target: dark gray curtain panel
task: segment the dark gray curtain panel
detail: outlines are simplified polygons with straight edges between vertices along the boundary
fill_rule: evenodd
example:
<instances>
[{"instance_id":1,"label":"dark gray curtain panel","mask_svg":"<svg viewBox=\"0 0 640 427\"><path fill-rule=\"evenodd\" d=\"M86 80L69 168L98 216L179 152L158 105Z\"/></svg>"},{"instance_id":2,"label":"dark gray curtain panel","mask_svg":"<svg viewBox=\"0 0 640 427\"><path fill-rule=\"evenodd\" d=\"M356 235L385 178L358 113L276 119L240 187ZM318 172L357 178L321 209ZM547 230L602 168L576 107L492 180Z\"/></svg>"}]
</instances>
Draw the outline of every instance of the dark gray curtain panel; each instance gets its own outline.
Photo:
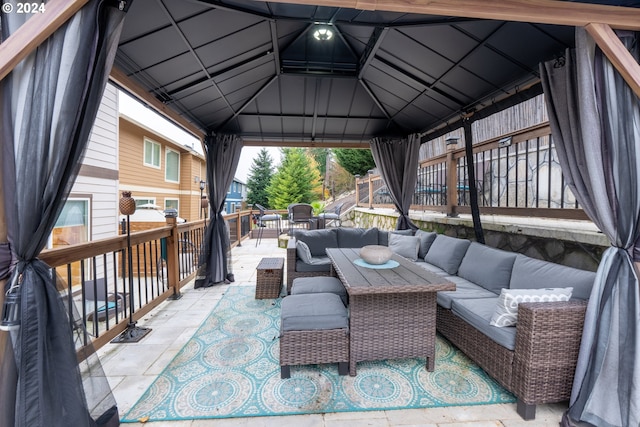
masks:
<instances>
[{"instance_id":1,"label":"dark gray curtain panel","mask_svg":"<svg viewBox=\"0 0 640 427\"><path fill-rule=\"evenodd\" d=\"M87 379L90 391L85 392L76 353L71 325L78 325L76 319L70 319L65 308L66 295L56 288L50 268L37 258L47 241L71 188L79 167L115 55L124 15L117 7L118 2L94 0L88 3L73 17L17 66L1 83L2 98L1 113L2 180L9 242L17 263L10 278L19 277L21 297L21 327L11 335L17 369L17 381L14 417L14 426L60 426L119 425L117 410L106 379L101 378L105 385L103 396L96 396L98 378ZM6 40L30 16L14 14L1 14L2 40ZM3 407L8 403L2 395Z\"/></svg>"},{"instance_id":2,"label":"dark gray curtain panel","mask_svg":"<svg viewBox=\"0 0 640 427\"><path fill-rule=\"evenodd\" d=\"M224 209L226 196L235 174L239 161L242 148L242 141L238 136L232 135L207 136L205 143L205 154L207 165L207 183L209 200L212 212L211 219L206 228L204 246L196 280L193 288L208 287L226 281L233 281L229 266L230 254L230 243L228 227L222 215Z\"/></svg>"},{"instance_id":3,"label":"dark gray curtain panel","mask_svg":"<svg viewBox=\"0 0 640 427\"><path fill-rule=\"evenodd\" d=\"M553 61L541 65L542 80L548 107L553 137L561 166L569 185L587 214L613 244L603 255L588 305L579 358L574 380L570 407L563 419L563 426L592 425L602 427L640 425L640 337L638 328L640 294L638 274L633 261L639 261L640 211L640 101L584 29L576 29L576 49L567 51L564 63ZM640 47L638 33L626 32L617 34L638 61Z\"/></svg>"},{"instance_id":4,"label":"dark gray curtain panel","mask_svg":"<svg viewBox=\"0 0 640 427\"><path fill-rule=\"evenodd\" d=\"M410 219L408 215L416 184L420 143L418 135L413 134L405 138L374 138L371 142L371 149L374 160L388 189L393 202L400 214L397 223L396 229L401 230L418 228Z\"/></svg>"}]
</instances>

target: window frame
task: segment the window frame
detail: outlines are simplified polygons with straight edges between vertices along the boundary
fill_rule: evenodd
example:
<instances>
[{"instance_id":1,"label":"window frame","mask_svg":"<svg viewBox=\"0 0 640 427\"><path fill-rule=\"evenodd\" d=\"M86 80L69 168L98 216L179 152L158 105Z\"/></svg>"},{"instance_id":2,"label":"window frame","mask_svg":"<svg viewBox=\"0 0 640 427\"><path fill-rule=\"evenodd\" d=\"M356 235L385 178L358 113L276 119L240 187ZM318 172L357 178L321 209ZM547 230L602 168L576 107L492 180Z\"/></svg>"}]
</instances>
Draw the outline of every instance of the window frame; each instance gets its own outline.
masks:
<instances>
[{"instance_id":1,"label":"window frame","mask_svg":"<svg viewBox=\"0 0 640 427\"><path fill-rule=\"evenodd\" d=\"M179 151L172 149L168 147L165 147L165 174L164 172L166 182L175 183L180 183L180 164L181 156ZM177 154L177 163L176 180L170 179L168 177L169 165L168 156L172 153Z\"/></svg>"},{"instance_id":2,"label":"window frame","mask_svg":"<svg viewBox=\"0 0 640 427\"><path fill-rule=\"evenodd\" d=\"M161 169L162 164L161 163L161 148L162 148L161 144L147 137L144 137L143 148L143 165L149 167L156 169ZM147 143L149 143L151 147L158 147L157 152L158 157L157 160L157 165L153 163L147 163L147 154L148 150L147 147ZM152 149L151 154L151 161L154 162L154 154L155 150Z\"/></svg>"}]
</instances>

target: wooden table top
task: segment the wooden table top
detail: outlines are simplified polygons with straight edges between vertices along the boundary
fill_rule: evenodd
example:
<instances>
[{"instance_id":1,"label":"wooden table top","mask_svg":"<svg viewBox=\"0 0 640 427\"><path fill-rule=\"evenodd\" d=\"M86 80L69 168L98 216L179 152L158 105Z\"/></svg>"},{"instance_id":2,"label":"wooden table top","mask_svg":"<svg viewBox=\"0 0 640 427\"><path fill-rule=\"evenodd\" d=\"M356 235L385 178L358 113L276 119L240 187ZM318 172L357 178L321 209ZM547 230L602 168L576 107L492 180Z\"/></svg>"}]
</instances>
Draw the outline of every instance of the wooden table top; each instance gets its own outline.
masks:
<instances>
[{"instance_id":1,"label":"wooden table top","mask_svg":"<svg viewBox=\"0 0 640 427\"><path fill-rule=\"evenodd\" d=\"M373 269L356 265L353 261L360 258L359 248L327 248L326 252L332 262L333 266L346 288L349 295L356 295L390 293L434 292L441 291L452 291L456 289L455 284L438 275L420 267L415 263L395 254L391 258L399 263L398 267L387 269Z\"/></svg>"}]
</instances>

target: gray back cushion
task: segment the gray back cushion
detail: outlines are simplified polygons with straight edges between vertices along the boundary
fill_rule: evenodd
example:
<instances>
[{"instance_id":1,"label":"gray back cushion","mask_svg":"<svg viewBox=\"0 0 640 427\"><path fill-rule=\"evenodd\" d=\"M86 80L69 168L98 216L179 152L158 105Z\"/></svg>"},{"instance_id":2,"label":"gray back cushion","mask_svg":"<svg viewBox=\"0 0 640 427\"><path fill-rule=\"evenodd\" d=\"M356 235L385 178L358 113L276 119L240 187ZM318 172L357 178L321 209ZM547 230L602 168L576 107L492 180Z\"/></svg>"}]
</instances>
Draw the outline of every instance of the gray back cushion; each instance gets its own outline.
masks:
<instances>
[{"instance_id":1,"label":"gray back cushion","mask_svg":"<svg viewBox=\"0 0 640 427\"><path fill-rule=\"evenodd\" d=\"M295 238L307 244L312 256L326 256L326 248L333 248L338 247L338 242L336 229L322 229L318 230L296 230L294 234Z\"/></svg>"},{"instance_id":2,"label":"gray back cushion","mask_svg":"<svg viewBox=\"0 0 640 427\"><path fill-rule=\"evenodd\" d=\"M343 248L360 248L367 245L378 245L378 229L374 227L366 229L362 228L337 228L337 237L338 247Z\"/></svg>"},{"instance_id":3,"label":"gray back cushion","mask_svg":"<svg viewBox=\"0 0 640 427\"><path fill-rule=\"evenodd\" d=\"M429 263L441 268L450 274L456 274L459 266L471 242L467 240L450 237L442 234L438 234L425 257L425 262Z\"/></svg>"},{"instance_id":4,"label":"gray back cushion","mask_svg":"<svg viewBox=\"0 0 640 427\"><path fill-rule=\"evenodd\" d=\"M516 254L487 246L476 242L472 242L469 247L458 269L457 275L479 285L492 292L499 295L502 289L509 287L514 262L516 258Z\"/></svg>"},{"instance_id":5,"label":"gray back cushion","mask_svg":"<svg viewBox=\"0 0 640 427\"><path fill-rule=\"evenodd\" d=\"M522 254L518 254L514 263L510 284L510 289L525 289L556 288L573 287L572 299L581 299L585 300L589 298L596 275L595 273L528 257Z\"/></svg>"},{"instance_id":6,"label":"gray back cushion","mask_svg":"<svg viewBox=\"0 0 640 427\"><path fill-rule=\"evenodd\" d=\"M420 247L418 257L423 260L431 246L437 235L437 233L433 232L428 232L421 230L416 230L415 235L417 237L420 239Z\"/></svg>"},{"instance_id":7,"label":"gray back cushion","mask_svg":"<svg viewBox=\"0 0 640 427\"><path fill-rule=\"evenodd\" d=\"M394 233L390 233L389 238L388 247L395 253L406 258L410 259L412 261L417 261L419 252L420 242L419 238L415 236L400 235Z\"/></svg>"},{"instance_id":8,"label":"gray back cushion","mask_svg":"<svg viewBox=\"0 0 640 427\"><path fill-rule=\"evenodd\" d=\"M412 230L395 230L389 231L383 230L379 230L379 240L377 244L385 246L388 246L389 240L389 235L392 234L411 236L414 234Z\"/></svg>"}]
</instances>

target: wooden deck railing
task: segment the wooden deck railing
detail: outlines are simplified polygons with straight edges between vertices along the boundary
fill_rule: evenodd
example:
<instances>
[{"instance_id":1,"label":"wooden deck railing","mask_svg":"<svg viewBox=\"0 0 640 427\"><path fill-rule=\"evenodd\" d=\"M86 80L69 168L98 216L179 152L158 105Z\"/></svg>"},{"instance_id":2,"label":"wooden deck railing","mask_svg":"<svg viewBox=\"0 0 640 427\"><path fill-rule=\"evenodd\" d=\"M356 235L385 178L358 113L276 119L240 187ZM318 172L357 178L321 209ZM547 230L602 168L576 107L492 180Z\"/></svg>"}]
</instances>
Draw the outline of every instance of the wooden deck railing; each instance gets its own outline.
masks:
<instances>
[{"instance_id":1,"label":"wooden deck railing","mask_svg":"<svg viewBox=\"0 0 640 427\"><path fill-rule=\"evenodd\" d=\"M549 126L545 123L473 145L473 158L479 207L482 214L529 216L584 220L588 218L577 202L567 185L559 165ZM419 166L418 177L411 209L439 211L451 216L461 213L470 213L470 189L467 162L464 147L454 148L439 156L422 161ZM358 207L394 207L384 182L380 176L369 174L356 181L356 198Z\"/></svg>"},{"instance_id":2,"label":"wooden deck railing","mask_svg":"<svg viewBox=\"0 0 640 427\"><path fill-rule=\"evenodd\" d=\"M126 330L131 318L135 322L170 297L179 298L181 288L195 277L204 241L205 220L177 224L175 218L167 218L167 226L130 234L133 284L132 290L129 282L127 248L127 236L123 235L60 248L42 251L39 257L51 267L59 288L67 290L69 311L76 310L88 333L77 346L78 354L84 354L84 347L90 344L96 349L101 347ZM232 247L241 244L242 240L248 238L251 226L251 216L249 210L226 215Z\"/></svg>"}]
</instances>

